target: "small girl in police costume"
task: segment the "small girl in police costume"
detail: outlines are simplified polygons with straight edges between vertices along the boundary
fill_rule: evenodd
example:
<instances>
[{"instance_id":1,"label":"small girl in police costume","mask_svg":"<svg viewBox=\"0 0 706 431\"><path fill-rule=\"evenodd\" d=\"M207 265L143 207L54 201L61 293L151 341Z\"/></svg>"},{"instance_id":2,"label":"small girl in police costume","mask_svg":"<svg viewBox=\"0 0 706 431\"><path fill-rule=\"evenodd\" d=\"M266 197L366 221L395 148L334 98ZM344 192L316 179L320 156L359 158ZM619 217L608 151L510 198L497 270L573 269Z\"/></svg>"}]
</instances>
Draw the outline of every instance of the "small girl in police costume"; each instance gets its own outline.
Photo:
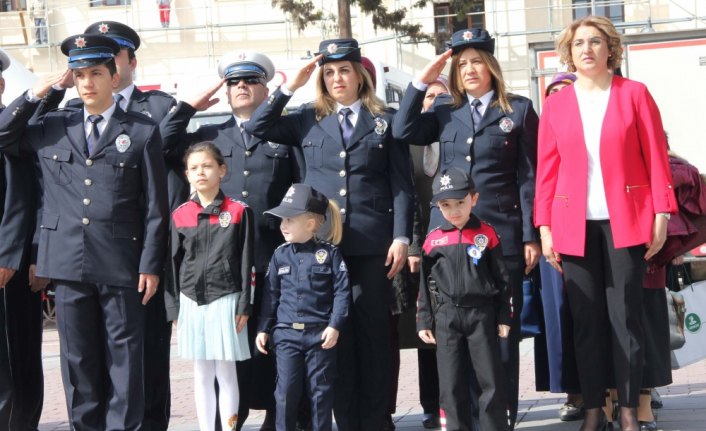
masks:
<instances>
[{"instance_id":1,"label":"small girl in police costume","mask_svg":"<svg viewBox=\"0 0 706 431\"><path fill-rule=\"evenodd\" d=\"M509 334L511 309L508 277L499 240L493 228L471 213L479 196L469 175L457 167L442 171L434 180L432 202L439 207L446 222L428 233L423 248L420 291L418 300L417 327L419 336L426 343L436 345L440 392L440 406L445 417L447 431L471 431L470 366L474 371L481 389L479 400L480 428L485 431L505 431L508 427L505 396L502 383L502 365L500 360L498 336L506 338Z\"/></svg>"},{"instance_id":2,"label":"small girl in police costume","mask_svg":"<svg viewBox=\"0 0 706 431\"><path fill-rule=\"evenodd\" d=\"M343 230L337 204L307 184L293 184L279 206L266 212L282 219L280 229L287 242L275 250L268 269L256 342L258 350L267 355L266 345L271 335L277 353L276 422L278 431L294 431L303 384L311 403L311 418L313 431L327 431L332 429L333 388L336 366L336 347L340 329L347 318L351 300L347 268L336 245L340 241ZM330 218L329 242L318 239L316 234L325 222L327 210Z\"/></svg>"},{"instance_id":3,"label":"small girl in police costume","mask_svg":"<svg viewBox=\"0 0 706 431\"><path fill-rule=\"evenodd\" d=\"M174 285L175 293L166 296L176 299L167 305L168 313L178 307L177 337L179 354L184 358L194 360L195 399L200 430L214 430L217 399L223 430L235 430L240 397L235 362L250 359L246 325L251 309L251 280L253 268L253 222L251 209L243 203L224 196L219 184L226 173L225 161L219 149L212 142L201 142L191 146L185 153L186 176L195 192L188 201L172 212L171 243ZM214 378L219 382L219 393L217 398L214 387Z\"/></svg>"}]
</instances>

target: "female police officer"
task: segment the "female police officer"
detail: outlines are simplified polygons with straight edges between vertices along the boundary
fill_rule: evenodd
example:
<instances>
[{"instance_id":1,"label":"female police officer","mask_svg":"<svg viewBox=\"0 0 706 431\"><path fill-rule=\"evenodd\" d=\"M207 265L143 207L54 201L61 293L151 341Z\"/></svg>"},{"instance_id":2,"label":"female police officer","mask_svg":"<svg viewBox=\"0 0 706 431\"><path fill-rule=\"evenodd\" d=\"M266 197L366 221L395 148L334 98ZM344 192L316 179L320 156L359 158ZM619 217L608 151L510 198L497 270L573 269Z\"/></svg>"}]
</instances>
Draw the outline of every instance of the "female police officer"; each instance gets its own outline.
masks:
<instances>
[{"instance_id":1,"label":"female police officer","mask_svg":"<svg viewBox=\"0 0 706 431\"><path fill-rule=\"evenodd\" d=\"M269 140L303 148L306 165L305 182L338 202L345 227L341 247L349 272L353 301L350 323L341 332L334 412L339 430L381 430L386 415L390 364L389 331L389 306L391 299L391 279L405 263L411 230L413 192L408 147L393 142L389 125L393 116L375 96L370 76L361 64L361 54L356 39L335 39L321 42L319 55L300 70L297 75L262 104L244 127L253 134ZM292 93L306 83L313 72L317 61L320 66L317 81L317 97L315 103L287 116L279 117Z\"/></svg>"}]
</instances>

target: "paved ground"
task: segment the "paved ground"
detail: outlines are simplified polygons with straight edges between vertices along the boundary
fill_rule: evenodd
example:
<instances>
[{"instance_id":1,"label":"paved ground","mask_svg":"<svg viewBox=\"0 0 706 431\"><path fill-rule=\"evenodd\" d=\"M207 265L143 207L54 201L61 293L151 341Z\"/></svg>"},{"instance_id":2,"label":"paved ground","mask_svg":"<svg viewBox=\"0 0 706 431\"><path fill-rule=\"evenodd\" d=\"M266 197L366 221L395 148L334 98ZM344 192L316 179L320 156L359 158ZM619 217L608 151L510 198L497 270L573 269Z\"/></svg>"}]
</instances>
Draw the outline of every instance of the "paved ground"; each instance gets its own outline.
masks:
<instances>
[{"instance_id":1,"label":"paved ground","mask_svg":"<svg viewBox=\"0 0 706 431\"><path fill-rule=\"evenodd\" d=\"M674 384L661 390L665 408L658 410L660 430L668 431L706 431L706 360L683 369L674 371ZM522 430L561 431L578 430L580 423L574 422L561 423L557 418L557 410L564 401L555 394L539 393L534 390L534 376L533 345L530 339L522 343L519 423L517 428ZM53 326L47 326L44 335L45 396L43 416L39 429L43 431L64 431L69 429L68 425L58 360L59 349L57 332ZM198 430L193 399L191 363L178 358L173 354L171 373L172 387L172 416L170 431L191 431ZM402 360L397 409L394 420L399 431L422 431L421 420L422 410L418 403L416 356L413 350L404 350L402 354ZM263 418L262 412L253 411L244 430L257 431Z\"/></svg>"}]
</instances>

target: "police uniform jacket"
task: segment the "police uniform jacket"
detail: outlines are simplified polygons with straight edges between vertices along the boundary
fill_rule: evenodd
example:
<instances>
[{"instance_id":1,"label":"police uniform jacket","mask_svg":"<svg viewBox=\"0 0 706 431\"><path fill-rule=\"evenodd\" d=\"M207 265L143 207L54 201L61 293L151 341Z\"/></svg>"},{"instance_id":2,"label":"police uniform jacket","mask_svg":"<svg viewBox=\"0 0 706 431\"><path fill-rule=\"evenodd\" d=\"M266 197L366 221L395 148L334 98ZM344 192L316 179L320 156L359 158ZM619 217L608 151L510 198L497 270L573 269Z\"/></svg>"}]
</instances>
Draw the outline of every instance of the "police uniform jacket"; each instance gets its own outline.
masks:
<instances>
[{"instance_id":1,"label":"police uniform jacket","mask_svg":"<svg viewBox=\"0 0 706 431\"><path fill-rule=\"evenodd\" d=\"M312 239L304 243L285 243L276 249L269 264L261 310L261 318L257 332L269 332L278 325L283 325L291 328L293 323L327 326L340 330L348 316L351 298L347 269L339 249L331 243L316 239Z\"/></svg>"},{"instance_id":2,"label":"police uniform jacket","mask_svg":"<svg viewBox=\"0 0 706 431\"><path fill-rule=\"evenodd\" d=\"M35 216L34 211L34 191L32 173L34 168L31 158L18 158L0 153L0 268L6 268L16 270L20 269L23 256L34 229Z\"/></svg>"},{"instance_id":3,"label":"police uniform jacket","mask_svg":"<svg viewBox=\"0 0 706 431\"><path fill-rule=\"evenodd\" d=\"M400 106L400 110L394 118L392 128L394 137L412 145L427 145L439 140L440 146L440 172L452 166L461 168L470 174L480 195L478 203L473 210L477 216L493 225L502 241L505 255L523 255L523 243L538 240L532 219L533 213L537 150L538 118L530 99L512 94L510 100L513 112L503 113L497 103L497 94L493 98L476 130L474 130L470 104L465 96L460 107L445 103L435 105L433 110L420 113L425 92L417 89L410 83ZM430 228L436 227L443 222L440 212L436 209L431 216Z\"/></svg>"},{"instance_id":4,"label":"police uniform jacket","mask_svg":"<svg viewBox=\"0 0 706 431\"><path fill-rule=\"evenodd\" d=\"M167 245L168 213L166 194L166 173L161 151L161 140L157 126L145 116L116 109L97 143L93 156L87 156L83 111L72 109L50 112L36 124L26 126L39 102L29 102L23 93L0 116L0 149L16 152L23 151L36 153L39 160L44 189L41 215L37 275L53 279L129 287L137 286L139 273L160 275ZM129 145L122 153L115 142L119 136L129 138Z\"/></svg>"},{"instance_id":5,"label":"police uniform jacket","mask_svg":"<svg viewBox=\"0 0 706 431\"><path fill-rule=\"evenodd\" d=\"M183 102L178 104L176 109L168 115L162 127L166 158L170 164L176 163L183 159L186 149L192 144L204 141L211 141L218 147L225 159L227 167L227 172L221 183L221 188L226 195L235 197L251 207L255 218L254 240L256 245L255 250L255 261L256 271L264 273L275 248L285 242L279 229L280 219L262 212L278 205L291 184L301 182L304 176L304 161L300 149L265 141L254 136L246 146L234 116L222 124L202 126L193 133L186 133L186 127L196 110L188 104Z\"/></svg>"},{"instance_id":6,"label":"police uniform jacket","mask_svg":"<svg viewBox=\"0 0 706 431\"><path fill-rule=\"evenodd\" d=\"M393 114L390 110L377 118L364 108L360 110L356 124L348 146L344 146L337 112L317 121L314 107L308 106L286 116L279 117L290 98L278 90L258 108L249 122L243 126L254 135L283 144L301 146L304 154L306 169L305 182L320 191L330 199L336 200L341 208L344 229L341 248L344 255L377 255L386 254L394 238L401 237L411 238L414 194L408 148L392 140L390 124Z\"/></svg>"},{"instance_id":7,"label":"police uniform jacket","mask_svg":"<svg viewBox=\"0 0 706 431\"><path fill-rule=\"evenodd\" d=\"M501 245L494 229L489 225L479 220L474 214L469 220L462 230L447 222L430 232L424 243L421 272L421 283L418 301L417 330L433 329L433 314L436 310L435 304L451 303L458 307L471 307L491 304L495 306L498 324L510 325L511 309L509 278L504 262Z\"/></svg>"},{"instance_id":8,"label":"police uniform jacket","mask_svg":"<svg viewBox=\"0 0 706 431\"><path fill-rule=\"evenodd\" d=\"M227 197L221 191L210 205L204 208L196 194L173 212L171 222L171 255L174 283L168 283L168 288L177 289L165 296L168 320L175 320L178 316L178 300L179 292L201 305L210 303L223 296L237 292L242 292L236 311L238 315L249 315L251 311L251 287L254 283L254 275L252 271L253 254L252 211L243 203Z\"/></svg>"}]
</instances>

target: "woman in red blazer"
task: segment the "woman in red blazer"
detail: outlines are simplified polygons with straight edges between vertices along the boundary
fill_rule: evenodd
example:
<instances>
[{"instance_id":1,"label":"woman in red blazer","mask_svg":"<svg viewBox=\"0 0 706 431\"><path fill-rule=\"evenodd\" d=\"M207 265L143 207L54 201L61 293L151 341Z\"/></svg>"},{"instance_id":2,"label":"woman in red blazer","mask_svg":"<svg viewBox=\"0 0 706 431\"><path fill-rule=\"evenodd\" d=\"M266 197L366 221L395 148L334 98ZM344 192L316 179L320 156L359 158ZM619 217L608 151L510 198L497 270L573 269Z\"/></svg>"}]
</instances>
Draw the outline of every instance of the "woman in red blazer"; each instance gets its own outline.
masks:
<instances>
[{"instance_id":1,"label":"woman in red blazer","mask_svg":"<svg viewBox=\"0 0 706 431\"><path fill-rule=\"evenodd\" d=\"M665 241L669 214L677 211L667 154L666 141L658 108L644 85L612 74L612 70L620 67L622 48L620 36L610 21L603 17L590 16L577 20L565 29L556 45L562 60L577 77L575 84L547 99L540 122L535 210L535 223L540 229L543 253L551 265L564 272L571 311L573 315L577 362L586 411L582 431L600 429L605 426L602 409L605 388L617 386L621 413L622 430L640 430L635 410L638 403L641 380L643 331L641 322L642 282L646 266L645 261L657 253Z\"/></svg>"}]
</instances>

